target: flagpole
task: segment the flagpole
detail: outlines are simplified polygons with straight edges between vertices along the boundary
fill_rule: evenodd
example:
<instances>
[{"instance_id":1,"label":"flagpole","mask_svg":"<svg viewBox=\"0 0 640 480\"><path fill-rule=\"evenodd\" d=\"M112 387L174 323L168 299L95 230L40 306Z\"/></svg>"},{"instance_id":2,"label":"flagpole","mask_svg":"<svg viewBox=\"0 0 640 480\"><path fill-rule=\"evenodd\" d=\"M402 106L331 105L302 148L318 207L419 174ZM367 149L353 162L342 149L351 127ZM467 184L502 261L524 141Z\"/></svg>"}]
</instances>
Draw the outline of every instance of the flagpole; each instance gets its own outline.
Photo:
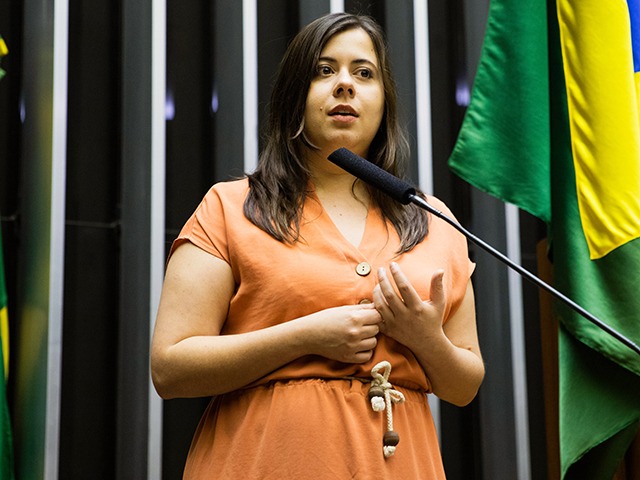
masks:
<instances>
[{"instance_id":1,"label":"flagpole","mask_svg":"<svg viewBox=\"0 0 640 480\"><path fill-rule=\"evenodd\" d=\"M410 194L409 197L410 202L432 213L452 226L464 235L472 242L482 248L530 281L553 295L601 329L640 355L640 347L632 341L618 332L563 294L491 246L470 232L455 221L428 203L421 197L415 194Z\"/></svg>"}]
</instances>

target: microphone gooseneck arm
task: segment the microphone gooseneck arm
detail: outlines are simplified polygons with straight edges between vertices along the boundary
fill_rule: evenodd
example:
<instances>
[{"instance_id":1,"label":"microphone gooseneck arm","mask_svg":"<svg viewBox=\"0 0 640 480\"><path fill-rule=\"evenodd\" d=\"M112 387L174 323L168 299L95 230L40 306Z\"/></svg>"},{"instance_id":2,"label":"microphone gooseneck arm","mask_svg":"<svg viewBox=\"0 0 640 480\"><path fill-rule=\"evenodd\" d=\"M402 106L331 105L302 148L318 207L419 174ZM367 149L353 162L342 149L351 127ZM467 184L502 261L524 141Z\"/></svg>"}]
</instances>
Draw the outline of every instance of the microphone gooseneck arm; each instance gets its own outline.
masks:
<instances>
[{"instance_id":1,"label":"microphone gooseneck arm","mask_svg":"<svg viewBox=\"0 0 640 480\"><path fill-rule=\"evenodd\" d=\"M508 257L470 232L457 222L431 205L421 197L415 194L410 194L409 196L411 203L430 212L453 227L474 243L530 281L559 299L567 305L604 331L640 355L640 347L629 339L618 332L602 321L568 297L545 282L518 264L514 262Z\"/></svg>"},{"instance_id":2,"label":"microphone gooseneck arm","mask_svg":"<svg viewBox=\"0 0 640 480\"><path fill-rule=\"evenodd\" d=\"M329 155L328 159L348 172L405 205L411 203L431 213L446 222L460 232L470 241L480 247L528 280L551 294L577 312L589 321L640 355L640 347L629 339L602 321L572 300L524 268L514 262L505 255L467 230L457 222L429 204L425 199L418 195L415 188L381 168L357 155L345 148L341 148Z\"/></svg>"}]
</instances>

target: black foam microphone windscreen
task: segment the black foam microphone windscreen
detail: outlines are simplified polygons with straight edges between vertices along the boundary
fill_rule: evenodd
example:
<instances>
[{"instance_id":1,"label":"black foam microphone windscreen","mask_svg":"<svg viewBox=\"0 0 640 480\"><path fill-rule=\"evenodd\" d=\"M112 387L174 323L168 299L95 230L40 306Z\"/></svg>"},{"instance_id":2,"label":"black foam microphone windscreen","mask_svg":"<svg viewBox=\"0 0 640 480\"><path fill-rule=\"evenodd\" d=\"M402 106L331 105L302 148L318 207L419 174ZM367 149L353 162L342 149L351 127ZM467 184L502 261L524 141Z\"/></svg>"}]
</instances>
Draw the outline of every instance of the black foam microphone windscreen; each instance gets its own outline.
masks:
<instances>
[{"instance_id":1,"label":"black foam microphone windscreen","mask_svg":"<svg viewBox=\"0 0 640 480\"><path fill-rule=\"evenodd\" d=\"M416 190L406 182L398 178L381 168L345 148L340 148L329 155L328 159L349 173L387 194L397 201L405 205L411 203L411 195L416 195Z\"/></svg>"}]
</instances>

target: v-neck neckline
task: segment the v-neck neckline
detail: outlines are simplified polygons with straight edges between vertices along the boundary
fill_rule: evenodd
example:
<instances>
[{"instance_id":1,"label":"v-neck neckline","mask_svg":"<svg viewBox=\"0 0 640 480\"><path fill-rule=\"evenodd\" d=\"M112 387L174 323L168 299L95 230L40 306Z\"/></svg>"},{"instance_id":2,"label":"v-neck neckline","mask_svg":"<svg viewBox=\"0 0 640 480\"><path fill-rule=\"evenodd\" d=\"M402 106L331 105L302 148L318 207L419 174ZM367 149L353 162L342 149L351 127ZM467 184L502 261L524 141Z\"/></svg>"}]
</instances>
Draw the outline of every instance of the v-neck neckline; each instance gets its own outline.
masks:
<instances>
[{"instance_id":1,"label":"v-neck neckline","mask_svg":"<svg viewBox=\"0 0 640 480\"><path fill-rule=\"evenodd\" d=\"M321 219L323 225L317 225L321 230L324 226L330 229L330 232L323 232L325 237L329 238L332 244L339 244L342 250L350 250L355 253L360 257L375 254L372 249L376 247L371 245L373 234L371 230L377 225L379 214L377 208L370 206L368 208L363 233L358 245L350 242L336 224L331 216L327 211L321 201L316 192L312 191L309 196L306 208L313 205L307 217L316 220Z\"/></svg>"}]
</instances>

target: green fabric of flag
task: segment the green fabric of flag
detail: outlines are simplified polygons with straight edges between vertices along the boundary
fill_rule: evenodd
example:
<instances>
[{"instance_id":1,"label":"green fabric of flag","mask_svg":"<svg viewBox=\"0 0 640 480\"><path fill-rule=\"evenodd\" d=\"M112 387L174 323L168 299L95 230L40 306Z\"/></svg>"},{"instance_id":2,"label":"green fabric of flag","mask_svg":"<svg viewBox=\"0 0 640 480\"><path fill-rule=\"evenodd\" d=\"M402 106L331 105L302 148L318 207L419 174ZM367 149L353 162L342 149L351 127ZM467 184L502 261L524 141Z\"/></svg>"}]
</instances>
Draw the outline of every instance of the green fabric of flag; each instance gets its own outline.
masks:
<instances>
[{"instance_id":1,"label":"green fabric of flag","mask_svg":"<svg viewBox=\"0 0 640 480\"><path fill-rule=\"evenodd\" d=\"M517 205L545 221L550 221L550 198L539 193L548 190L550 171L549 158L550 138L548 109L543 107L549 103L546 10L545 4L537 0L526 0L519 3L506 0L490 1L490 10L481 59L474 83L472 102L467 111L450 164L454 171L471 184L501 199ZM527 45L525 39L536 39L537 44ZM508 152L512 152L517 156L512 159Z\"/></svg>"},{"instance_id":2,"label":"green fabric of flag","mask_svg":"<svg viewBox=\"0 0 640 480\"><path fill-rule=\"evenodd\" d=\"M4 264L2 250L2 237L0 231L0 331L3 337L0 342L0 363L2 370L2 374L0 377L0 478L8 480L14 479L14 469L13 446L11 422L6 393L6 376L4 354L7 344L6 340L8 315L7 310L7 296L4 272Z\"/></svg>"},{"instance_id":3,"label":"green fabric of flag","mask_svg":"<svg viewBox=\"0 0 640 480\"><path fill-rule=\"evenodd\" d=\"M562 56L556 3L543 0L493 0L490 4L489 18L480 62L469 107L449 163L453 171L476 187L529 212L546 222L549 228L550 256L554 266L555 287L636 344L640 343L640 240L630 240L602 257L592 261L582 222L577 197L576 178L571 118L564 73L567 66ZM556 310L561 326L559 334L559 394L561 474L563 478L610 479L639 428L640 420L640 356L566 306L557 302ZM603 186L613 191L616 185ZM630 161L640 162L640 158L634 157ZM598 20L607 21L607 15Z\"/></svg>"}]
</instances>

